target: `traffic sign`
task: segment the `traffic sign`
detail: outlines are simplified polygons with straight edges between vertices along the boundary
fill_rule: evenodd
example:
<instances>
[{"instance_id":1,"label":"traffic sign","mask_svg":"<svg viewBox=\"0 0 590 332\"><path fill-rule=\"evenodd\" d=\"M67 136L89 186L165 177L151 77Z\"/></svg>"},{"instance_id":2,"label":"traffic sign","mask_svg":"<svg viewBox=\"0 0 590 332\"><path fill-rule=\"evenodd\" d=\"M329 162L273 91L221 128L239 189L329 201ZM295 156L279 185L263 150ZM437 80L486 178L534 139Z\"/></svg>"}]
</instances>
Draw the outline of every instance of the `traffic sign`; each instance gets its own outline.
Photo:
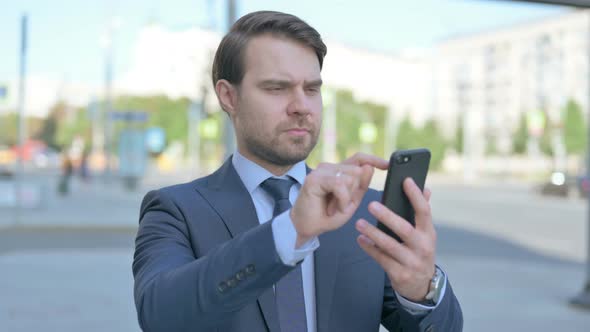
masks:
<instances>
[{"instance_id":1,"label":"traffic sign","mask_svg":"<svg viewBox=\"0 0 590 332\"><path fill-rule=\"evenodd\" d=\"M165 132L163 128L157 127L152 127L147 130L145 136L146 134L146 144L147 148L150 153L161 153L165 147L166 137Z\"/></svg>"},{"instance_id":2,"label":"traffic sign","mask_svg":"<svg viewBox=\"0 0 590 332\"><path fill-rule=\"evenodd\" d=\"M148 119L148 113L144 111L126 110L128 111L113 111L109 112L109 118L112 120L118 121L135 122L146 122Z\"/></svg>"}]
</instances>

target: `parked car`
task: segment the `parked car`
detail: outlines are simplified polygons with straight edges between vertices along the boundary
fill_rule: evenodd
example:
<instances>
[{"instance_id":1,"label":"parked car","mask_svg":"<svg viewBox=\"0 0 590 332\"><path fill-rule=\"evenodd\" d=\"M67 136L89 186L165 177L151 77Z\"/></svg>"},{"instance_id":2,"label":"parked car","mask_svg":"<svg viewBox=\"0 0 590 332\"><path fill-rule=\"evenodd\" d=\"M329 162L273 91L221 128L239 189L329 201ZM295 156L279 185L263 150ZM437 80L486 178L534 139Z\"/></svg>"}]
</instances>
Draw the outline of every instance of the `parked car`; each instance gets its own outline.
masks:
<instances>
[{"instance_id":1,"label":"parked car","mask_svg":"<svg viewBox=\"0 0 590 332\"><path fill-rule=\"evenodd\" d=\"M590 190L590 180L587 175L588 174L582 174L584 175L579 175L577 178L577 186L580 196L584 197L588 197Z\"/></svg>"},{"instance_id":2,"label":"parked car","mask_svg":"<svg viewBox=\"0 0 590 332\"><path fill-rule=\"evenodd\" d=\"M564 197L586 197L590 191L590 181L586 175L572 175L562 172L553 172L547 182L541 185L540 190L541 194Z\"/></svg>"}]
</instances>

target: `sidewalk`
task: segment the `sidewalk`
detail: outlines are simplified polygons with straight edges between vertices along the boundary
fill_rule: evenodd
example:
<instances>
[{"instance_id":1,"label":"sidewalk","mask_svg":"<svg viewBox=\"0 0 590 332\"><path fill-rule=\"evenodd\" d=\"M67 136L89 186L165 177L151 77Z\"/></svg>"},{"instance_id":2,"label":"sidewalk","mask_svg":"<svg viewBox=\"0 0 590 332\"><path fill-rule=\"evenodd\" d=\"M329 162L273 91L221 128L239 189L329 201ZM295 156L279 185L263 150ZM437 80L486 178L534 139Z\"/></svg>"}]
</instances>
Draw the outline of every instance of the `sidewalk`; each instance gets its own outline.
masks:
<instances>
[{"instance_id":1,"label":"sidewalk","mask_svg":"<svg viewBox=\"0 0 590 332\"><path fill-rule=\"evenodd\" d=\"M20 332L45 331L67 332L82 331L139 331L133 302L131 266L133 251L133 243L141 199L147 190L165 185L168 177L149 179L136 192L126 192L120 185L104 186L74 186L72 195L64 198L55 197L45 209L26 211L18 227L0 227L0 326L0 331ZM568 300L581 290L585 275L585 265L578 260L546 255L539 250L527 248L517 240L493 234L484 228L468 231L466 222L475 223L467 218L449 222L437 222L438 238L437 262L443 267L463 308L466 332L519 331L561 331L584 332L590 331L590 312L569 306ZM459 194L451 192L437 196L453 201L461 199ZM501 193L485 193L491 197L509 199ZM10 218L3 212L0 216L0 226ZM527 199L513 192L510 200ZM479 195L470 189L464 192L468 197ZM491 205L489 211L498 211ZM530 221L540 227L540 222Z\"/></svg>"},{"instance_id":2,"label":"sidewalk","mask_svg":"<svg viewBox=\"0 0 590 332\"><path fill-rule=\"evenodd\" d=\"M133 232L116 232L80 230L37 231L29 229L0 231L0 260L0 330L14 332L52 331L59 332L97 331L138 331L132 293L133 282L131 272ZM560 331L585 332L590 325L590 312L570 307L566 301L581 289L583 268L581 264L542 256L500 239L447 227L439 228L439 241L438 262L445 270L461 303L465 320L465 332L518 331ZM7 246L17 247L10 250Z\"/></svg>"},{"instance_id":3,"label":"sidewalk","mask_svg":"<svg viewBox=\"0 0 590 332\"><path fill-rule=\"evenodd\" d=\"M34 208L26 208L19 210L12 208L0 208L0 229L4 227L54 227L126 228L136 228L138 224L139 208L144 195L150 190L159 188L165 185L161 179L141 183L139 187L133 191L126 190L120 181L102 182L99 178L90 183L84 183L75 178L72 180L70 192L66 195L60 196L56 190L57 178L47 178L35 184L43 191L41 206Z\"/></svg>"}]
</instances>

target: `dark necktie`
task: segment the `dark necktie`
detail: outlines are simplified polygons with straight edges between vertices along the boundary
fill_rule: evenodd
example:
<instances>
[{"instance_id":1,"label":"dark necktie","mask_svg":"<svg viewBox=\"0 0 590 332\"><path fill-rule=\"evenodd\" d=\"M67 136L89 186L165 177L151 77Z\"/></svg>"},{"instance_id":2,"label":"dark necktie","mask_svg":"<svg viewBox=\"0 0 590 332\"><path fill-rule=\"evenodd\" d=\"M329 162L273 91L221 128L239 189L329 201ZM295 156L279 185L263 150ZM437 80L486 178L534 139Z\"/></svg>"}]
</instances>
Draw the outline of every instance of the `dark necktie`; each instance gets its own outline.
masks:
<instances>
[{"instance_id":1,"label":"dark necktie","mask_svg":"<svg viewBox=\"0 0 590 332\"><path fill-rule=\"evenodd\" d=\"M275 289L276 300L279 317L279 321L281 328L281 332L307 332L307 327L301 268L301 264L298 264L294 269L277 282ZM271 195L274 201L274 205L273 218L290 208L289 193L291 187L295 181L291 179L286 180L282 179L270 178L261 183L261 188Z\"/></svg>"}]
</instances>

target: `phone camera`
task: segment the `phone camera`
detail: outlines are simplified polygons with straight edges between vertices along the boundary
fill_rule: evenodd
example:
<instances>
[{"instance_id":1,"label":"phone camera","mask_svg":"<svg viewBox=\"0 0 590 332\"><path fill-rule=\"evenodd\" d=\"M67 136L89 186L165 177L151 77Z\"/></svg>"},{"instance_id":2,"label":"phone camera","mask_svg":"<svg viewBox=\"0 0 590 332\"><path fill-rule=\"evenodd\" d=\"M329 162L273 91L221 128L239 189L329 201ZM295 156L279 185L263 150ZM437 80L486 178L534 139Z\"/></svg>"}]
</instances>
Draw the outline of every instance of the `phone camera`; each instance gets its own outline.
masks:
<instances>
[{"instance_id":1,"label":"phone camera","mask_svg":"<svg viewBox=\"0 0 590 332\"><path fill-rule=\"evenodd\" d=\"M402 156L397 156L396 159L397 164L403 164L407 163L411 160L410 156L404 155L400 155Z\"/></svg>"}]
</instances>

